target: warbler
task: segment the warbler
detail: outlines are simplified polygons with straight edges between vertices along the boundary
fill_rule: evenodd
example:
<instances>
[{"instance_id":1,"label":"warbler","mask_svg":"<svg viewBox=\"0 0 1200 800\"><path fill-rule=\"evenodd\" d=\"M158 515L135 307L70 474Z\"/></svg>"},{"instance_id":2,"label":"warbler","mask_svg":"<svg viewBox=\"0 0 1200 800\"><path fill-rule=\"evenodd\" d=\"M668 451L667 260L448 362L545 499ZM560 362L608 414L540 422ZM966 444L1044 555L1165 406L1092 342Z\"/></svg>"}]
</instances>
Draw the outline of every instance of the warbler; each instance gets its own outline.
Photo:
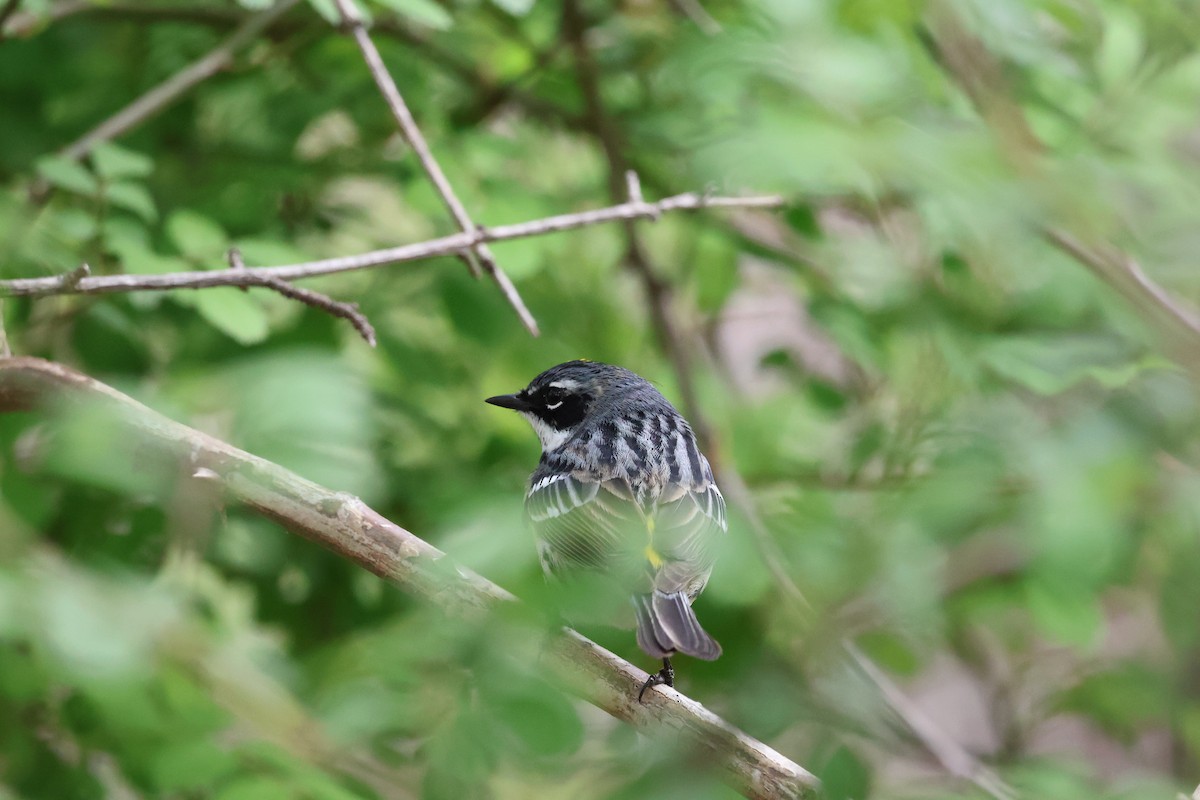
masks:
<instances>
[{"instance_id":1,"label":"warbler","mask_svg":"<svg viewBox=\"0 0 1200 800\"><path fill-rule=\"evenodd\" d=\"M559 364L540 374L518 393L487 398L487 403L520 412L530 423L541 442L542 455L525 494L525 510L537 536L539 560L547 576L556 581L572 581L591 575L632 600L632 616L640 649L664 665L640 687L639 702L648 688L657 684L674 685L673 655L681 653L709 661L721 656L721 647L701 626L691 606L708 581L714 565L716 539L728 529L724 500L690 425L651 383L629 370L609 364L580 360Z\"/></svg>"}]
</instances>

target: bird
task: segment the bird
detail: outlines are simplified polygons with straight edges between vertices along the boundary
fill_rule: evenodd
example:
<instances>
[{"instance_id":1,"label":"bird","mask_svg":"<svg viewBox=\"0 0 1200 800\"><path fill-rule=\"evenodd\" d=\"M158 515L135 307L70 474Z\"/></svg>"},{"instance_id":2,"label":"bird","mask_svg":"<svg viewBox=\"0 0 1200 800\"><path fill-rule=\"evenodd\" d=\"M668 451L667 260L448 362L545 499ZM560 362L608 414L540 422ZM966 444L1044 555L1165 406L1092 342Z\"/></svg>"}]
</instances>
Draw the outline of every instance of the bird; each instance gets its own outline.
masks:
<instances>
[{"instance_id":1,"label":"bird","mask_svg":"<svg viewBox=\"0 0 1200 800\"><path fill-rule=\"evenodd\" d=\"M619 623L634 624L639 648L664 666L650 675L637 693L639 703L652 685L674 686L673 656L680 653L711 661L721 656L721 646L700 624L691 604L705 587L712 572L719 539L727 530L725 502L691 426L653 384L625 367L577 359L546 369L519 392L487 398L486 403L518 412L529 422L541 443L541 458L526 487L525 510L536 536L539 561L550 582L590 587L583 604L596 605L605 593L621 597Z\"/></svg>"}]
</instances>

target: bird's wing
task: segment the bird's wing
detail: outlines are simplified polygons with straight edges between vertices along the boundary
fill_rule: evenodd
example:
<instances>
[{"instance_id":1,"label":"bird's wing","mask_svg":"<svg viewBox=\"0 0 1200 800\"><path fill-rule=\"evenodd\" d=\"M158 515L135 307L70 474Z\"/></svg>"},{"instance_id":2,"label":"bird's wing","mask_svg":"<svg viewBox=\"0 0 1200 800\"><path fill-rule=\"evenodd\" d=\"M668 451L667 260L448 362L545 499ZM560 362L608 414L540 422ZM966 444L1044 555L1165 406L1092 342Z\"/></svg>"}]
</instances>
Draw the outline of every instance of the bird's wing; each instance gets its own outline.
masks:
<instances>
[{"instance_id":1,"label":"bird's wing","mask_svg":"<svg viewBox=\"0 0 1200 800\"><path fill-rule=\"evenodd\" d=\"M711 571L715 557L716 538L727 529L725 501L712 479L694 487L670 486L660 500L653 516L652 549L646 553L654 567L654 589L665 592L682 592L692 598L702 589Z\"/></svg>"},{"instance_id":2,"label":"bird's wing","mask_svg":"<svg viewBox=\"0 0 1200 800\"><path fill-rule=\"evenodd\" d=\"M525 503L526 511L539 537L539 554L544 568L549 575L560 577L574 568L608 569L616 566L613 562L629 549L630 532L640 526L640 513L623 481L591 480L577 473L555 472L536 477L527 494Z\"/></svg>"}]
</instances>

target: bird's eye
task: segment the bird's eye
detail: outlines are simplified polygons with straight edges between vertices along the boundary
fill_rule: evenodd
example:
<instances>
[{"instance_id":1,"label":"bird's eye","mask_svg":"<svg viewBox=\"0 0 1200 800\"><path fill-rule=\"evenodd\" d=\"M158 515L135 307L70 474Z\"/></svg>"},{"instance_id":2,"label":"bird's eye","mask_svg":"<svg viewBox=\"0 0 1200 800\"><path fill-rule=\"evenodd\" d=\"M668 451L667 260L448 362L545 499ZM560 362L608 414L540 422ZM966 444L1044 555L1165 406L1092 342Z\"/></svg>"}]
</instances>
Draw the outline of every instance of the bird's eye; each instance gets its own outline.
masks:
<instances>
[{"instance_id":1,"label":"bird's eye","mask_svg":"<svg viewBox=\"0 0 1200 800\"><path fill-rule=\"evenodd\" d=\"M557 388L551 388L546 391L543 396L543 401L547 409L552 410L561 406L565 396L565 392Z\"/></svg>"}]
</instances>

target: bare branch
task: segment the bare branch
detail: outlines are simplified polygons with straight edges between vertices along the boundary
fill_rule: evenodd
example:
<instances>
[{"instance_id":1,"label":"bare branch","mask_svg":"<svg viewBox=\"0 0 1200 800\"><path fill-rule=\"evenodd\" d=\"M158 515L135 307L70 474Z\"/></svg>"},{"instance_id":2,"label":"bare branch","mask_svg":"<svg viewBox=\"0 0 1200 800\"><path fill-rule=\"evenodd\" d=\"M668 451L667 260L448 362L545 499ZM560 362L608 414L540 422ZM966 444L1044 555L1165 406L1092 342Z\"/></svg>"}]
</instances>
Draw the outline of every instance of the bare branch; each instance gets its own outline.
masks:
<instances>
[{"instance_id":1,"label":"bare branch","mask_svg":"<svg viewBox=\"0 0 1200 800\"><path fill-rule=\"evenodd\" d=\"M376 84L388 105L405 139L413 149L426 174L434 185L451 215L464 233L474 233L476 228L432 153L372 40L368 34L362 18L352 0L334 0L344 24L349 28L357 43ZM508 303L514 308L526 329L534 336L540 335L537 323L509 278L485 244L477 243L462 252L474 276L479 277L480 265L497 284Z\"/></svg>"},{"instance_id":2,"label":"bare branch","mask_svg":"<svg viewBox=\"0 0 1200 800\"><path fill-rule=\"evenodd\" d=\"M4 304L2 299L0 299L0 358L7 358L12 356L12 352L9 344L5 327L4 314Z\"/></svg>"},{"instance_id":3,"label":"bare branch","mask_svg":"<svg viewBox=\"0 0 1200 800\"><path fill-rule=\"evenodd\" d=\"M67 273L57 276L57 281L59 289L66 293L73 292L78 286L80 282L91 274L91 268L87 263L83 263L78 267Z\"/></svg>"},{"instance_id":4,"label":"bare branch","mask_svg":"<svg viewBox=\"0 0 1200 800\"><path fill-rule=\"evenodd\" d=\"M19 8L21 0L7 0L0 8L0 38L3 38L3 32L9 19Z\"/></svg>"},{"instance_id":5,"label":"bare branch","mask_svg":"<svg viewBox=\"0 0 1200 800\"><path fill-rule=\"evenodd\" d=\"M166 418L106 385L58 364L21 356L0 362L0 412L77 407L85 403L109 412L143 462L168 464L177 472L202 470L207 480L217 482L231 498L457 617L476 620L499 604L514 601L511 594L482 577L460 567L447 568L448 556L409 532L387 520L351 495L329 491L276 465ZM675 690L663 686L648 694L643 705L635 697L647 674L575 632L566 629L550 646L545 660L551 676L580 697L653 736L669 731L722 766L724 780L748 798L816 798L818 782L810 773Z\"/></svg>"},{"instance_id":6,"label":"bare branch","mask_svg":"<svg viewBox=\"0 0 1200 800\"><path fill-rule=\"evenodd\" d=\"M92 5L86 0L64 0L51 6L47 10L41 13L35 13L31 11L23 11L14 15L4 24L0 26L0 38L6 38L26 36L35 31L45 20L54 21L86 10Z\"/></svg>"},{"instance_id":7,"label":"bare branch","mask_svg":"<svg viewBox=\"0 0 1200 800\"><path fill-rule=\"evenodd\" d=\"M364 314L359 311L357 304L337 301L319 292L294 286L279 278L271 276L263 276L261 281L257 280L245 286L255 285L271 289L284 296L348 321L371 347L376 347L376 337L374 328ZM239 250L232 247L227 254L231 269L242 271L246 269Z\"/></svg>"},{"instance_id":8,"label":"bare branch","mask_svg":"<svg viewBox=\"0 0 1200 800\"><path fill-rule=\"evenodd\" d=\"M686 192L654 203L625 203L605 208L555 216L516 224L476 229L471 233L460 233L422 242L360 254L274 267L250 267L243 270L194 271L153 275L105 275L84 278L68 290L63 288L61 276L0 280L0 296L44 296L62 294L98 294L137 291L161 291L185 288L195 289L216 286L261 286L264 278L292 281L342 272L374 268L392 264L457 254L481 242L493 242L548 234L607 222L648 218L670 211L716 208L776 208L786 204L781 196L711 197Z\"/></svg>"},{"instance_id":9,"label":"bare branch","mask_svg":"<svg viewBox=\"0 0 1200 800\"><path fill-rule=\"evenodd\" d=\"M704 33L709 36L714 36L723 32L723 27L703 6L699 0L670 0L671 4L679 13L688 18Z\"/></svg>"},{"instance_id":10,"label":"bare branch","mask_svg":"<svg viewBox=\"0 0 1200 800\"><path fill-rule=\"evenodd\" d=\"M1038 139L1019 104L1013 100L999 60L960 20L953 5L943 0L932 5L929 27L933 38L934 51L949 76L962 88L984 121L995 133L1011 163L1024 172L1037 175L1038 157L1046 151L1045 145ZM1153 325L1169 331L1168 344L1175 358L1194 372L1200 369L1195 353L1200 341L1200 316L1149 277L1135 259L1110 243L1087 243L1063 227L1051 224L1042 228L1042 235L1055 247L1074 258L1125 298Z\"/></svg>"},{"instance_id":11,"label":"bare branch","mask_svg":"<svg viewBox=\"0 0 1200 800\"><path fill-rule=\"evenodd\" d=\"M1168 322L1172 327L1184 333L1193 348L1200 344L1200 316L1150 278L1135 259L1111 245L1089 246L1064 230L1051 227L1044 231L1045 238L1056 247L1074 258L1115 289L1134 305L1149 313L1152 317Z\"/></svg>"},{"instance_id":12,"label":"bare branch","mask_svg":"<svg viewBox=\"0 0 1200 800\"><path fill-rule=\"evenodd\" d=\"M143 95L84 135L61 150L60 155L77 160L88 154L96 144L116 138L165 108L193 88L229 65L235 53L258 36L260 32L296 4L299 0L280 0L274 6L245 20L234 32L215 48Z\"/></svg>"}]
</instances>

